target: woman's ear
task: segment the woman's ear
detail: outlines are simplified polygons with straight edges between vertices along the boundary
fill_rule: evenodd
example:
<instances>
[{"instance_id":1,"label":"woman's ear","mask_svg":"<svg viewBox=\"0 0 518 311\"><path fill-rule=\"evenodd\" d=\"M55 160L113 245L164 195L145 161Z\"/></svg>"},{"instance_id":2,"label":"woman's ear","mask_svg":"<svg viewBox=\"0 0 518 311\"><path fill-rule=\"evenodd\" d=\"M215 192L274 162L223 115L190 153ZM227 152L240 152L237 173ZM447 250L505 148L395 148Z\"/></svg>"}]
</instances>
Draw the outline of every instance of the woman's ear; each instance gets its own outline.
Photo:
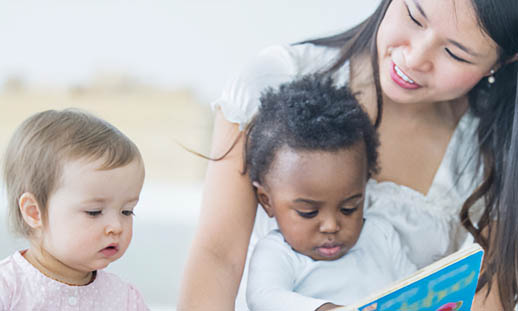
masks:
<instances>
[{"instance_id":1,"label":"woman's ear","mask_svg":"<svg viewBox=\"0 0 518 311\"><path fill-rule=\"evenodd\" d=\"M498 63L497 63L483 76L488 77L492 75L498 71L502 66L502 64ZM511 64L512 63L518 61L518 53L508 59L503 65Z\"/></svg>"},{"instance_id":2,"label":"woman's ear","mask_svg":"<svg viewBox=\"0 0 518 311\"><path fill-rule=\"evenodd\" d=\"M270 196L265 188L259 182L255 181L252 183L256 190L257 198L259 202L269 217L273 217L274 215L272 206Z\"/></svg>"},{"instance_id":3,"label":"woman's ear","mask_svg":"<svg viewBox=\"0 0 518 311\"><path fill-rule=\"evenodd\" d=\"M28 192L24 192L21 196L18 202L19 208L23 218L26 223L33 229L37 229L42 227L43 223L41 210L38 202L33 194Z\"/></svg>"}]
</instances>

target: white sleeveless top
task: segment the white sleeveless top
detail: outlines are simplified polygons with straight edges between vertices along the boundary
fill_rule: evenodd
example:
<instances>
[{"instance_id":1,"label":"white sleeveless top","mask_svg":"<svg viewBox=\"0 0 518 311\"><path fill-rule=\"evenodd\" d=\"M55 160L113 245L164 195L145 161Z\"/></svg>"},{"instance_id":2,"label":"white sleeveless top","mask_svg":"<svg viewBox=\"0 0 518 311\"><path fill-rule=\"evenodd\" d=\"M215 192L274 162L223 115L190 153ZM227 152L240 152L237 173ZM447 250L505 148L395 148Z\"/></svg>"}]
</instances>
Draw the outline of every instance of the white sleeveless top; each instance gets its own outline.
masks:
<instances>
[{"instance_id":1,"label":"white sleeveless top","mask_svg":"<svg viewBox=\"0 0 518 311\"><path fill-rule=\"evenodd\" d=\"M368 181L365 204L366 215L375 214L383 217L392 224L400 235L403 245L409 249L409 257L419 269L459 249L465 243L471 243L472 239L460 223L459 213L464 202L482 181L483 173L482 165L478 165L478 140L476 134L477 120L469 110L460 120L451 138L444 156L429 191L426 195L407 187L390 182L378 182L372 179ZM319 47L309 44L290 46L273 46L265 49L226 87L221 97L212 103L213 108L219 108L227 120L239 124L242 130L258 110L260 93L267 87L274 87L303 75L321 70L332 63L338 55L338 49ZM276 223L265 214L262 208L258 208L256 221L251 241L251 250L258 239L276 227ZM333 77L337 85L343 85L349 78L349 69L346 63ZM472 219L478 219L483 207L482 202L478 202L472 210Z\"/></svg>"}]
</instances>

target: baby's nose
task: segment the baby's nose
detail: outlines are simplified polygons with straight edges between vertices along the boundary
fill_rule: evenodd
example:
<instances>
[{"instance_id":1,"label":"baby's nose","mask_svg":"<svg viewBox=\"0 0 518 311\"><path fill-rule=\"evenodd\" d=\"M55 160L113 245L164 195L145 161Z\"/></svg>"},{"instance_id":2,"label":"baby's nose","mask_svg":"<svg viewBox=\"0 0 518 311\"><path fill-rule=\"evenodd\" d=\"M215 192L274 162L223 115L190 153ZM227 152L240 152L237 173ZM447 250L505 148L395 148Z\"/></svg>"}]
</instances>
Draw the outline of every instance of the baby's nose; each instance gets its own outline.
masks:
<instances>
[{"instance_id":1,"label":"baby's nose","mask_svg":"<svg viewBox=\"0 0 518 311\"><path fill-rule=\"evenodd\" d=\"M321 221L320 226L320 231L323 233L335 233L339 231L340 229L340 227L336 219L336 217L326 217Z\"/></svg>"}]
</instances>

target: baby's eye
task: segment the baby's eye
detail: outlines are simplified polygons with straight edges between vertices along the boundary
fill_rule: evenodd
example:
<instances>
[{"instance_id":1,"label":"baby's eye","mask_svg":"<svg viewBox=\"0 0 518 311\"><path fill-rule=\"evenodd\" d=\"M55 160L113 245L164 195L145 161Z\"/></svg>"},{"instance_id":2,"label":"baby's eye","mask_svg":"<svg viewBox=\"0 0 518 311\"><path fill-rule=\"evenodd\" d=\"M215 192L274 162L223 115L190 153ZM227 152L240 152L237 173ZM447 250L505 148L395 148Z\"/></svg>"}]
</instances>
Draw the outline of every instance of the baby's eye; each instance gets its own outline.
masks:
<instances>
[{"instance_id":1,"label":"baby's eye","mask_svg":"<svg viewBox=\"0 0 518 311\"><path fill-rule=\"evenodd\" d=\"M351 208L341 208L340 211L345 215L350 215L352 214L359 209L358 205L357 207Z\"/></svg>"},{"instance_id":2,"label":"baby's eye","mask_svg":"<svg viewBox=\"0 0 518 311\"><path fill-rule=\"evenodd\" d=\"M99 210L100 211L87 211L85 212L87 215L95 217L96 216L100 215L103 212Z\"/></svg>"},{"instance_id":3,"label":"baby's eye","mask_svg":"<svg viewBox=\"0 0 518 311\"><path fill-rule=\"evenodd\" d=\"M128 216L133 216L135 215L133 211L131 210L123 210L122 213L123 215Z\"/></svg>"},{"instance_id":4,"label":"baby's eye","mask_svg":"<svg viewBox=\"0 0 518 311\"><path fill-rule=\"evenodd\" d=\"M309 212L302 212L297 210L296 212L302 217L305 218L311 218L315 217L318 213L318 210L316 210Z\"/></svg>"}]
</instances>

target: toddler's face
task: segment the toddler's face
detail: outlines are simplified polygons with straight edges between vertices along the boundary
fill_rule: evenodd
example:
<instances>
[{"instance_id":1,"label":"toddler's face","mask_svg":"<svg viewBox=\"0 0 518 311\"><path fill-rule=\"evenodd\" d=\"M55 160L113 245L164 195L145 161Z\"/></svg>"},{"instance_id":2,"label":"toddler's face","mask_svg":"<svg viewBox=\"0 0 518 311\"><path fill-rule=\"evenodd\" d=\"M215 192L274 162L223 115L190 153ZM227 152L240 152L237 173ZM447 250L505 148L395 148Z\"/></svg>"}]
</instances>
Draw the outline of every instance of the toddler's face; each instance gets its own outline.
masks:
<instances>
[{"instance_id":1,"label":"toddler's face","mask_svg":"<svg viewBox=\"0 0 518 311\"><path fill-rule=\"evenodd\" d=\"M367 178L367 163L365 153L365 144L361 142L350 148L334 152L318 151L296 151L286 147L277 152L271 168L265 178L264 194L258 189L259 200L270 216L274 216L287 243L296 251L310 257L315 260L334 260L343 256L354 246L358 239L363 225L363 210L364 194Z\"/></svg>"},{"instance_id":2,"label":"toddler's face","mask_svg":"<svg viewBox=\"0 0 518 311\"><path fill-rule=\"evenodd\" d=\"M70 269L82 272L87 272L104 268L109 264L122 256L128 247L132 237L133 210L138 201L144 179L144 167L140 161L135 160L125 166L108 170L99 170L102 160L91 162L83 159L67 162L63 168L62 177L55 191L50 194L48 202L48 223L44 226L42 246L51 256L51 260L56 260ZM47 266L56 266L54 263Z\"/></svg>"}]
</instances>

